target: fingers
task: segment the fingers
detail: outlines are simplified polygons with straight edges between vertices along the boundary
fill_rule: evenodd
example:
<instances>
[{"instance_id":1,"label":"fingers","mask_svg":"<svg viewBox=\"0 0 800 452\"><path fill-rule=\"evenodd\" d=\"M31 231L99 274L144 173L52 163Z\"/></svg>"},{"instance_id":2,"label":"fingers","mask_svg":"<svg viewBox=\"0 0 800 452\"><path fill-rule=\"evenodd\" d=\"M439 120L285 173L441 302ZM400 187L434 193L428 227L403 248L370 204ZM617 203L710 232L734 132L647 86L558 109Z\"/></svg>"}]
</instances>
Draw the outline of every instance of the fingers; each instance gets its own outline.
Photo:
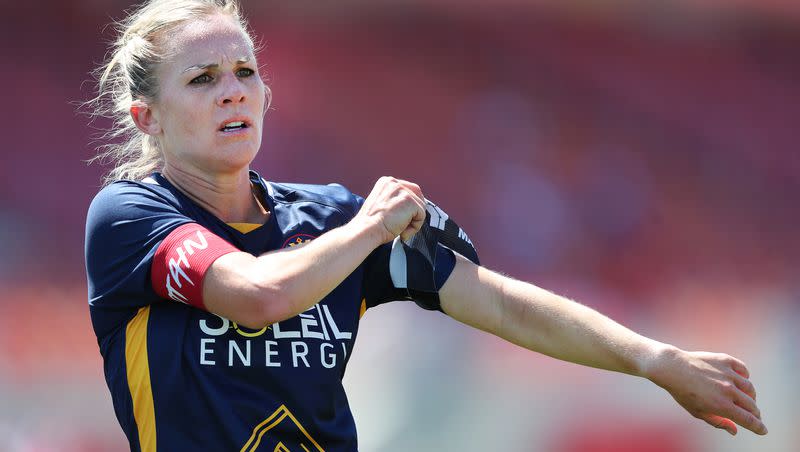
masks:
<instances>
[{"instance_id":1,"label":"fingers","mask_svg":"<svg viewBox=\"0 0 800 452\"><path fill-rule=\"evenodd\" d=\"M400 235L401 240L407 244L409 243L409 242L418 231L419 229L415 229L411 227L409 227L404 230Z\"/></svg>"},{"instance_id":2,"label":"fingers","mask_svg":"<svg viewBox=\"0 0 800 452\"><path fill-rule=\"evenodd\" d=\"M726 400L719 408L711 409L718 414L711 413L701 413L696 416L714 427L728 431L731 435L735 435L738 430L735 424L737 424L759 435L765 435L768 431L761 419L761 413L754 400L748 395L732 387L727 391L733 391L727 395L733 400Z\"/></svg>"},{"instance_id":3,"label":"fingers","mask_svg":"<svg viewBox=\"0 0 800 452\"><path fill-rule=\"evenodd\" d=\"M426 216L426 203L421 189L417 184L391 177L381 177L376 183L359 212L359 218L368 219L368 225L378 225L378 233L382 243L386 243L399 235L406 243L423 226Z\"/></svg>"},{"instance_id":4,"label":"fingers","mask_svg":"<svg viewBox=\"0 0 800 452\"><path fill-rule=\"evenodd\" d=\"M703 420L710 425L716 428L725 430L732 435L736 435L738 429L735 423L729 419L719 416L711 414L701 414L697 416L697 417Z\"/></svg>"},{"instance_id":5,"label":"fingers","mask_svg":"<svg viewBox=\"0 0 800 452\"><path fill-rule=\"evenodd\" d=\"M406 228L401 232L400 237L403 242L408 243L411 239L422 227L426 219L424 207L422 211L418 210Z\"/></svg>"},{"instance_id":6,"label":"fingers","mask_svg":"<svg viewBox=\"0 0 800 452\"><path fill-rule=\"evenodd\" d=\"M763 422L752 413L733 403L724 414L729 417L732 421L753 432L760 435L764 435L768 432L766 427Z\"/></svg>"},{"instance_id":7,"label":"fingers","mask_svg":"<svg viewBox=\"0 0 800 452\"><path fill-rule=\"evenodd\" d=\"M756 399L756 391L754 386L751 381L741 375L737 373L732 376L732 378L737 388L746 394L755 401Z\"/></svg>"},{"instance_id":8,"label":"fingers","mask_svg":"<svg viewBox=\"0 0 800 452\"><path fill-rule=\"evenodd\" d=\"M378 182L389 185L391 184L395 184L401 188L403 193L410 196L418 205L422 211L422 215L424 218L425 206L424 195L421 189L417 184L407 181L401 179L397 179L393 177L384 176Z\"/></svg>"},{"instance_id":9,"label":"fingers","mask_svg":"<svg viewBox=\"0 0 800 452\"><path fill-rule=\"evenodd\" d=\"M426 205L424 197L420 188L418 185L407 181L398 180L405 189L409 191L413 201L417 204L417 208L410 222L407 227L400 235L402 240L406 242L415 234L420 230L426 218Z\"/></svg>"},{"instance_id":10,"label":"fingers","mask_svg":"<svg viewBox=\"0 0 800 452\"><path fill-rule=\"evenodd\" d=\"M749 371L744 363L736 358L732 357L728 357L730 361L731 368L738 374L745 378L749 378L750 376Z\"/></svg>"},{"instance_id":11,"label":"fingers","mask_svg":"<svg viewBox=\"0 0 800 452\"><path fill-rule=\"evenodd\" d=\"M424 209L421 213L418 211L412 220L408 225L404 231L400 235L401 239L407 244L411 239L422 227L426 218Z\"/></svg>"},{"instance_id":12,"label":"fingers","mask_svg":"<svg viewBox=\"0 0 800 452\"><path fill-rule=\"evenodd\" d=\"M757 434L763 435L767 433L767 429L761 419L761 413L756 403L756 391L754 386L749 379L750 374L745 364L741 361L733 357L728 356L727 361L734 373L729 373L735 386L728 389L728 395L733 402L723 414L739 425L752 431Z\"/></svg>"},{"instance_id":13,"label":"fingers","mask_svg":"<svg viewBox=\"0 0 800 452\"><path fill-rule=\"evenodd\" d=\"M736 391L733 402L739 407L749 412L753 415L760 420L761 418L761 414L760 410L757 406L755 400L748 395L738 391Z\"/></svg>"},{"instance_id":14,"label":"fingers","mask_svg":"<svg viewBox=\"0 0 800 452\"><path fill-rule=\"evenodd\" d=\"M760 435L767 434L767 429L761 418L762 414L756 403L756 390L749 378L750 374L745 364L737 359L725 354L702 352L688 352L683 355L687 362L691 363L686 374L677 373L688 378L676 378L675 384L664 385L677 401L690 413L717 428L725 430L734 436L738 430L737 425Z\"/></svg>"},{"instance_id":15,"label":"fingers","mask_svg":"<svg viewBox=\"0 0 800 452\"><path fill-rule=\"evenodd\" d=\"M424 199L424 196L420 186L412 182L407 181L400 179L395 180L401 185L415 194L419 199Z\"/></svg>"}]
</instances>

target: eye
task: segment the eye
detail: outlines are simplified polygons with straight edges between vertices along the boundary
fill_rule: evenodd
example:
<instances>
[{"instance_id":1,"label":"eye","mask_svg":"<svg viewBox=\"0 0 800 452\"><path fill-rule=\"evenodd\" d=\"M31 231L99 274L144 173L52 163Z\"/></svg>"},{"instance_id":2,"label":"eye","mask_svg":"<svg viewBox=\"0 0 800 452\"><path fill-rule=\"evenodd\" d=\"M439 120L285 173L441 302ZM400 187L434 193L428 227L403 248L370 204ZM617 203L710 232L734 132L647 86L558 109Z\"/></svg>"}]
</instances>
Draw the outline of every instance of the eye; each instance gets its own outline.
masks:
<instances>
[{"instance_id":1,"label":"eye","mask_svg":"<svg viewBox=\"0 0 800 452\"><path fill-rule=\"evenodd\" d=\"M242 68L238 70L237 69L236 74L237 76L243 78L251 76L256 73L255 72L255 71L251 69L247 68Z\"/></svg>"},{"instance_id":2,"label":"eye","mask_svg":"<svg viewBox=\"0 0 800 452\"><path fill-rule=\"evenodd\" d=\"M202 84L207 83L212 81L214 79L208 74L203 74L193 79L188 83L192 84Z\"/></svg>"}]
</instances>

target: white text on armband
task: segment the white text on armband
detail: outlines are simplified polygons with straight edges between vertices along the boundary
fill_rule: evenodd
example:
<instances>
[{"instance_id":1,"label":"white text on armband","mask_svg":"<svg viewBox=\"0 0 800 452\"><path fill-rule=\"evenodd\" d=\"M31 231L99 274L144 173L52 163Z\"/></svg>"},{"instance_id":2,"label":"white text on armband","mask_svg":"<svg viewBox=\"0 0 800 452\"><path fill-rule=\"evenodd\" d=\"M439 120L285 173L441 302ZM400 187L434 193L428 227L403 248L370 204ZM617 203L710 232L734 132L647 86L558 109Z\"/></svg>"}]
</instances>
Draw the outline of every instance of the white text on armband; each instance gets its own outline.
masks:
<instances>
[{"instance_id":1,"label":"white text on armband","mask_svg":"<svg viewBox=\"0 0 800 452\"><path fill-rule=\"evenodd\" d=\"M194 254L195 250L202 250L208 248L208 243L205 237L199 229L196 233L198 241L187 239L183 241L183 245L176 248L177 258L170 258L168 266L169 270L166 280L166 288L168 296L172 299L184 303L188 303L188 298L179 292L183 285L182 279L194 287L194 282L190 279L185 270L191 268L187 255L190 256ZM177 287L173 287L173 282Z\"/></svg>"}]
</instances>

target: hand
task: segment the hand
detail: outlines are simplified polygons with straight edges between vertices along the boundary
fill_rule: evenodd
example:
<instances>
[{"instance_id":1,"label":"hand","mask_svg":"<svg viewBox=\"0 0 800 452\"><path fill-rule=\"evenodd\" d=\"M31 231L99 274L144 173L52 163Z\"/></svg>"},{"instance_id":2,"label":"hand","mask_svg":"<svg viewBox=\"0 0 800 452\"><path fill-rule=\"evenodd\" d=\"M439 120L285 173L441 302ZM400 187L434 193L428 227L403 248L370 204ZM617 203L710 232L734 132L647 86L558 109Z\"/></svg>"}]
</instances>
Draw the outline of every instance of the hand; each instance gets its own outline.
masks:
<instances>
[{"instance_id":1,"label":"hand","mask_svg":"<svg viewBox=\"0 0 800 452\"><path fill-rule=\"evenodd\" d=\"M723 354L704 352L688 352L674 348L669 348L658 354L646 375L652 381L667 390L680 405L695 417L703 420L714 427L726 430L733 436L737 433L737 424L760 435L765 435L768 431L761 419L761 413L756 404L756 394L754 386L749 380L749 372L744 363L733 357Z\"/></svg>"},{"instance_id":2,"label":"hand","mask_svg":"<svg viewBox=\"0 0 800 452\"><path fill-rule=\"evenodd\" d=\"M424 196L419 186L410 182L389 177L381 177L376 183L354 220L367 222L376 232L382 243L390 242L399 235L403 241L407 241L421 228L426 217Z\"/></svg>"}]
</instances>

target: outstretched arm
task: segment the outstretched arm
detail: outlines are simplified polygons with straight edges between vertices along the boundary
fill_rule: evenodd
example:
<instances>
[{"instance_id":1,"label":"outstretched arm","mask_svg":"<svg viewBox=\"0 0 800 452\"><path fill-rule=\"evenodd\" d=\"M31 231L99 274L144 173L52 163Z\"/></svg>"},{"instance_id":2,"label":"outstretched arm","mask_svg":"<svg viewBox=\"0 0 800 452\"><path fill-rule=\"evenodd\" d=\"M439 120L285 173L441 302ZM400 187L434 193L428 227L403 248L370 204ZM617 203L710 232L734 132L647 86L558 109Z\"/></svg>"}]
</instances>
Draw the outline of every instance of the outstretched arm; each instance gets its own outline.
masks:
<instances>
[{"instance_id":1,"label":"outstretched arm","mask_svg":"<svg viewBox=\"0 0 800 452\"><path fill-rule=\"evenodd\" d=\"M737 431L736 424L762 435L768 433L755 401L756 395L745 364L729 355L704 352L688 352L637 334L594 310L525 282L514 280L474 264L459 256L454 271L440 291L441 307L450 316L461 322L493 334L528 349L559 359L583 365L645 377L668 391L679 404L695 417L735 435Z\"/></svg>"}]
</instances>

